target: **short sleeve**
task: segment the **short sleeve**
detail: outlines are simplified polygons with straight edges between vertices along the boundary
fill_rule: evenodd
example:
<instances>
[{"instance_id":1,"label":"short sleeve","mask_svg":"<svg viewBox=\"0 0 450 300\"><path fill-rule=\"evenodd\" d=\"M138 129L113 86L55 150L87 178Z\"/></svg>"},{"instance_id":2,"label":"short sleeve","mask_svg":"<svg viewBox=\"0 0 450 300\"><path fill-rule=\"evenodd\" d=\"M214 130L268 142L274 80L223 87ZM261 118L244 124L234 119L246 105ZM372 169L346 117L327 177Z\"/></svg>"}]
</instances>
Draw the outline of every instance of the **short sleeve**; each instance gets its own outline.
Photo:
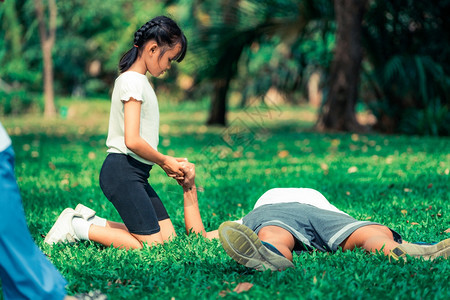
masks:
<instances>
[{"instance_id":1,"label":"short sleeve","mask_svg":"<svg viewBox=\"0 0 450 300\"><path fill-rule=\"evenodd\" d=\"M143 87L142 82L139 78L135 78L134 74L130 73L132 74L122 74L124 75L121 79L120 85L119 88L119 99L122 101L129 101L130 98L132 98L139 101L144 101L143 92Z\"/></svg>"}]
</instances>

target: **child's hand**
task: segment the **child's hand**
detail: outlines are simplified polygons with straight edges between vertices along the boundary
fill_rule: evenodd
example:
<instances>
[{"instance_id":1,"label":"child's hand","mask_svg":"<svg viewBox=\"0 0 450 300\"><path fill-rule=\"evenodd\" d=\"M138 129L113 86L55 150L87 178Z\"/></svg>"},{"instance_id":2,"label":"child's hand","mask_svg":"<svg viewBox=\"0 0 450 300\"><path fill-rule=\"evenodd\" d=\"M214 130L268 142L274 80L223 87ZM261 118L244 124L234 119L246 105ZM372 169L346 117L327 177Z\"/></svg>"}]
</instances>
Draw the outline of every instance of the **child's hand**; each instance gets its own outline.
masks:
<instances>
[{"instance_id":1,"label":"child's hand","mask_svg":"<svg viewBox=\"0 0 450 300\"><path fill-rule=\"evenodd\" d=\"M161 164L160 165L161 168L165 171L168 176L176 179L177 180L184 180L184 175L181 164L180 163L176 158L169 156L165 156L165 158Z\"/></svg>"},{"instance_id":2,"label":"child's hand","mask_svg":"<svg viewBox=\"0 0 450 300\"><path fill-rule=\"evenodd\" d=\"M183 180L177 180L180 185L184 188L191 189L195 184L195 166L193 163L187 162L181 162L182 169L183 171L185 176Z\"/></svg>"}]
</instances>

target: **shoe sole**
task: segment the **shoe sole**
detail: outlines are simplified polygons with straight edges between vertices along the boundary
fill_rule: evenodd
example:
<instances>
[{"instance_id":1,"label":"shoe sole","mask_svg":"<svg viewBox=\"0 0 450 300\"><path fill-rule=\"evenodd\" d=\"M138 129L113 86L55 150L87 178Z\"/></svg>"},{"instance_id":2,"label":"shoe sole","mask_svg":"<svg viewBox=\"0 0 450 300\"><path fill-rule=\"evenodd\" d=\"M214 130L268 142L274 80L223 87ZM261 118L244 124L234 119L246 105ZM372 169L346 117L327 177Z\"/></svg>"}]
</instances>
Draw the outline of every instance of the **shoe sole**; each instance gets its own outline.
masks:
<instances>
[{"instance_id":1,"label":"shoe sole","mask_svg":"<svg viewBox=\"0 0 450 300\"><path fill-rule=\"evenodd\" d=\"M447 259L450 255L450 239L446 239L434 245L426 245L406 244L402 244L398 246L392 250L389 256L389 260L392 261L392 260L397 261L401 259L406 259L406 256L414 257L418 258L422 258L426 260L432 260L437 258L442 257Z\"/></svg>"},{"instance_id":2,"label":"shoe sole","mask_svg":"<svg viewBox=\"0 0 450 300\"><path fill-rule=\"evenodd\" d=\"M266 248L256 234L249 228L244 225L234 222L229 221L221 224L219 228L219 238L221 243L227 254L237 262L249 268L263 271L269 269L273 271L282 270L289 268L294 268L293 263L286 258L277 254Z\"/></svg>"}]
</instances>

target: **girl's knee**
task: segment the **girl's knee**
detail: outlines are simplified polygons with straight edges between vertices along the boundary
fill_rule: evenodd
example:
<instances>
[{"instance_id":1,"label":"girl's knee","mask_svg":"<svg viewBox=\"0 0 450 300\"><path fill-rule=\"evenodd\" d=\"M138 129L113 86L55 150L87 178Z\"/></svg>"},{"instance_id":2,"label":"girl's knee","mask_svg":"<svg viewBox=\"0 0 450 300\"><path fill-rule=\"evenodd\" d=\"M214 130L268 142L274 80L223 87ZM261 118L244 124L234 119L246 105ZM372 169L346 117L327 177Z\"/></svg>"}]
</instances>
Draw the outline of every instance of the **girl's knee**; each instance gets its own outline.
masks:
<instances>
[{"instance_id":1,"label":"girl's knee","mask_svg":"<svg viewBox=\"0 0 450 300\"><path fill-rule=\"evenodd\" d=\"M135 238L141 245L140 249L141 248L142 248L144 244L145 244L150 247L151 247L158 244L163 244L164 242L160 231L157 233L148 235L144 235L132 234Z\"/></svg>"}]
</instances>

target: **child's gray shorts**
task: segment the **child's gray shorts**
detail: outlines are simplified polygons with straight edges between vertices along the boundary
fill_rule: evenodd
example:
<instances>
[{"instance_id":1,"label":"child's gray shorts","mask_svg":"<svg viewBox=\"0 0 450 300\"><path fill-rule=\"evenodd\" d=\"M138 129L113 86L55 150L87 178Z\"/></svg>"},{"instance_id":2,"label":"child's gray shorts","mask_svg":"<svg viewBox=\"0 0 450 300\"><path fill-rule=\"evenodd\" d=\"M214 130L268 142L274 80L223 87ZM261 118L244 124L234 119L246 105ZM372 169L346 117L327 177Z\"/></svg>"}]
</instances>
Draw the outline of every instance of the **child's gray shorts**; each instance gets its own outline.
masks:
<instances>
[{"instance_id":1,"label":"child's gray shorts","mask_svg":"<svg viewBox=\"0 0 450 300\"><path fill-rule=\"evenodd\" d=\"M296 244L293 251L300 251L316 249L323 251L334 252L343 241L358 228L369 225L382 225L378 223L365 221L359 221L345 214L321 209L307 204L295 203L280 203L278 204L269 204L256 208L244 217L242 223L257 233L262 228L266 226L278 226L283 228L290 232L296 239ZM401 236L390 228L394 236L394 240L401 243Z\"/></svg>"}]
</instances>

